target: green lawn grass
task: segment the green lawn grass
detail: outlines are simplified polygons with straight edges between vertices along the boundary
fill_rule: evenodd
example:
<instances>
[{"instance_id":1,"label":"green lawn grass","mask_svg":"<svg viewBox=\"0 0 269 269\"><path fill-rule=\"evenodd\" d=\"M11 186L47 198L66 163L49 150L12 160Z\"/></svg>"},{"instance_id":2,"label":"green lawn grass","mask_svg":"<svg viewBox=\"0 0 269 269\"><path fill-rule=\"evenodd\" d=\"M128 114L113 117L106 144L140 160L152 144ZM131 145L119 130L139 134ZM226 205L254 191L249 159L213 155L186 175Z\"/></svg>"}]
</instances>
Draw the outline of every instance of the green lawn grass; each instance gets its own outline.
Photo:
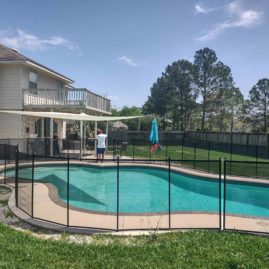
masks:
<instances>
[{"instance_id":1,"label":"green lawn grass","mask_svg":"<svg viewBox=\"0 0 269 269\"><path fill-rule=\"evenodd\" d=\"M149 145L137 146L129 145L127 151L123 153L124 156L133 157L136 159L143 158L143 159L160 160L166 160L169 156L173 160L179 160L178 162L174 161L171 165L180 165L209 172L218 173L219 169L218 161L220 157L223 161L225 157L229 161L238 161L243 162L241 163L232 163L227 165L227 174L243 176L259 177L264 178L269 178L269 165L265 164L256 164L256 161L261 162L267 162L269 159L259 158L249 156L237 154L230 154L229 152L225 152L210 150L210 152L206 149L196 148L183 146L168 146L167 149L164 145L161 150L156 150L154 153L150 154L150 149ZM205 162L199 162L199 160L206 160L217 161L209 163ZM186 160L183 164L180 160ZM242 163L245 161L253 163ZM197 160L194 164L193 160ZM223 171L223 163L222 165L222 173Z\"/></svg>"},{"instance_id":2,"label":"green lawn grass","mask_svg":"<svg viewBox=\"0 0 269 269\"><path fill-rule=\"evenodd\" d=\"M217 160L220 158L225 158L228 160L233 159L231 160L246 161L256 161L255 157L248 156L236 154L232 154L232 158L229 152L225 152L210 150L210 154L207 149L196 148L183 146L183 148L180 146L168 146L166 150L165 146L160 150L156 150L154 153L150 154L150 149L148 145L142 146L133 146L131 145L127 147L126 155L132 157L134 153L134 158L144 158L161 159L165 159L169 157L169 155L172 159L179 160L183 159L186 160L194 160L196 157L196 160ZM258 158L258 160L265 160L267 159ZM196 150L196 155L195 153Z\"/></svg>"},{"instance_id":3,"label":"green lawn grass","mask_svg":"<svg viewBox=\"0 0 269 269\"><path fill-rule=\"evenodd\" d=\"M37 239L30 235L16 231L0 223L0 268L96 268L205 268L269 268L269 242L268 238L229 232L216 232L198 231L171 233L157 235L154 233L148 236L130 237L102 235L93 236L91 245L81 244L67 243L64 239L57 241Z\"/></svg>"}]
</instances>

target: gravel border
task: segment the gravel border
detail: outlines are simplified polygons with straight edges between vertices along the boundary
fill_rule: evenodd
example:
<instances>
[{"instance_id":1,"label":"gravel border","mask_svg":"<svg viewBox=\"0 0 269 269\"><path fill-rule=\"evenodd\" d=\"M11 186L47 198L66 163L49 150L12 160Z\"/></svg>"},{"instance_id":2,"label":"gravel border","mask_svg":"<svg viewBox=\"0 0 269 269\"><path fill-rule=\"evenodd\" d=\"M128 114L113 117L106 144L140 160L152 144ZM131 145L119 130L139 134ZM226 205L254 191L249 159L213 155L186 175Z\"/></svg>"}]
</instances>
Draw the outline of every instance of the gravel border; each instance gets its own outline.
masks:
<instances>
[{"instance_id":1,"label":"gravel border","mask_svg":"<svg viewBox=\"0 0 269 269\"><path fill-rule=\"evenodd\" d=\"M93 235L88 235L72 234L64 232L58 232L53 230L41 228L30 224L21 220L11 212L8 206L8 201L10 197L12 192L12 188L8 186L4 186L0 185L0 222L5 224L14 229L28 234L40 239L51 240L62 240L66 242L80 244L89 244L93 242Z\"/></svg>"}]
</instances>

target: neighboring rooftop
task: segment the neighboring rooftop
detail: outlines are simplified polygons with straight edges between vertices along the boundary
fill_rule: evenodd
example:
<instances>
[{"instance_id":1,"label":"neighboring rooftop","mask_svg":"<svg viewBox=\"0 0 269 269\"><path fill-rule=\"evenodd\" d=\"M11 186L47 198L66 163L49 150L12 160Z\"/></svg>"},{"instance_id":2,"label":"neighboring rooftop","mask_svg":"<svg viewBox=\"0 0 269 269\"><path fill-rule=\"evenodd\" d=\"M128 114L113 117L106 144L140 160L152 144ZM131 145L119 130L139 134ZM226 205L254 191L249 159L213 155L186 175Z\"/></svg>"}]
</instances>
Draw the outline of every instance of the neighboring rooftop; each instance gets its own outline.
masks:
<instances>
[{"instance_id":1,"label":"neighboring rooftop","mask_svg":"<svg viewBox=\"0 0 269 269\"><path fill-rule=\"evenodd\" d=\"M1 44L0 45L0 63L3 62L23 62L32 64L42 69L44 69L59 76L68 81L70 82L68 83L72 83L75 82L71 79L49 68L27 57L21 54L17 51L14 49L9 48Z\"/></svg>"}]
</instances>

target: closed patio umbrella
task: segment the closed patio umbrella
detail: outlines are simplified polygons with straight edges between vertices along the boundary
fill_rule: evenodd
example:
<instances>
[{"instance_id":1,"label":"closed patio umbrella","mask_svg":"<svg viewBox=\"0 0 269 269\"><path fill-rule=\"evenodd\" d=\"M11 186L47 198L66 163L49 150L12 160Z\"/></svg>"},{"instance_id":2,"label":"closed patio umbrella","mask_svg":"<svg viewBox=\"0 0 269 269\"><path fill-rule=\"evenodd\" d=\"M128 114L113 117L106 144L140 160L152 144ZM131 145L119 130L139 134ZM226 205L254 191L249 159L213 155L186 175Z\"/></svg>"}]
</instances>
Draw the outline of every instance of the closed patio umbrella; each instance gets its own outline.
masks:
<instances>
[{"instance_id":1,"label":"closed patio umbrella","mask_svg":"<svg viewBox=\"0 0 269 269\"><path fill-rule=\"evenodd\" d=\"M158 123L156 119L153 119L151 125L150 138L149 136L151 144L157 144L158 142Z\"/></svg>"},{"instance_id":2,"label":"closed patio umbrella","mask_svg":"<svg viewBox=\"0 0 269 269\"><path fill-rule=\"evenodd\" d=\"M152 121L150 135L149 139L150 139L151 144L153 144L153 145L150 150L151 153L155 151L156 149L160 147L159 143L158 132L158 123L156 119L153 119Z\"/></svg>"}]
</instances>

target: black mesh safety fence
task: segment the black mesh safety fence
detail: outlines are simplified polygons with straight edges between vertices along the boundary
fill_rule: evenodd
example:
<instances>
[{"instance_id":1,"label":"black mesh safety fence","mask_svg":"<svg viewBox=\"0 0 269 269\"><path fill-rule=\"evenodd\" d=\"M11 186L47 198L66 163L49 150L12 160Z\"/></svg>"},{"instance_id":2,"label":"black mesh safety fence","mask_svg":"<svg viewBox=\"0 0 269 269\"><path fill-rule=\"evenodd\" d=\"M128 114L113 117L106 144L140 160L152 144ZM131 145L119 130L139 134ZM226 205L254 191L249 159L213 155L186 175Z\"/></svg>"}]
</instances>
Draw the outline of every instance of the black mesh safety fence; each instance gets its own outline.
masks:
<instances>
[{"instance_id":1,"label":"black mesh safety fence","mask_svg":"<svg viewBox=\"0 0 269 269\"><path fill-rule=\"evenodd\" d=\"M69 180L67 200L68 206L68 225L72 227L78 227L91 229L108 230L117 230L117 175L118 177L117 168L117 162L110 159L99 160L97 164L96 158L85 158L80 161L70 158L69 161Z\"/></svg>"},{"instance_id":2,"label":"black mesh safety fence","mask_svg":"<svg viewBox=\"0 0 269 269\"><path fill-rule=\"evenodd\" d=\"M10 145L6 144L0 144L0 167L2 168L0 174L0 179L1 183L7 184L14 187L15 181L15 168L17 153L17 146Z\"/></svg>"},{"instance_id":3,"label":"black mesh safety fence","mask_svg":"<svg viewBox=\"0 0 269 269\"><path fill-rule=\"evenodd\" d=\"M265 233L269 233L269 162L254 162L232 161L228 160L224 162L224 198L223 196L224 204L224 229L247 231Z\"/></svg>"},{"instance_id":4,"label":"black mesh safety fence","mask_svg":"<svg viewBox=\"0 0 269 269\"><path fill-rule=\"evenodd\" d=\"M68 226L68 208L67 204L68 196L68 179L69 167L67 158L59 157L54 157L37 155L33 155L34 167L33 175L32 179L33 193L32 197L33 207L33 217L41 220L45 220L50 222Z\"/></svg>"},{"instance_id":5,"label":"black mesh safety fence","mask_svg":"<svg viewBox=\"0 0 269 269\"><path fill-rule=\"evenodd\" d=\"M29 215L32 216L33 206L33 198L32 200L33 189L32 178L34 170L33 161L30 155L25 154L18 151L17 154L17 169L15 170L16 178L15 184L16 196L16 203L18 208L19 208Z\"/></svg>"},{"instance_id":6,"label":"black mesh safety fence","mask_svg":"<svg viewBox=\"0 0 269 269\"><path fill-rule=\"evenodd\" d=\"M221 229L221 208L222 198L221 191L222 193L221 178L221 160L217 161L205 161L200 160L192 161L187 160L181 161L184 165L183 167L177 168L177 161L171 159L170 164L170 171L169 175L170 179L170 227L180 229L204 228L209 229ZM197 168L205 170L210 166L214 173L198 172L194 172L195 170L185 167L192 167L194 163Z\"/></svg>"},{"instance_id":7,"label":"black mesh safety fence","mask_svg":"<svg viewBox=\"0 0 269 269\"><path fill-rule=\"evenodd\" d=\"M181 156L174 159L167 143L166 147L162 147L163 155L156 157L133 158L125 155L120 156L116 154L102 160L90 157L78 158L72 155L60 156L51 156L20 152L20 145L0 144L0 155L2 160L0 174L1 183L9 184L15 188L15 201L17 207L33 218L69 227L87 228L93 230L155 230L200 228L205 229L222 229L269 233L269 203L267 198L269 194L269 161L263 161L256 157L253 161L213 158L218 155L206 153L211 157L203 160L197 146L188 142L191 157L187 158L187 153L182 150L182 145L174 145L178 150L174 156ZM259 151L260 147L255 147L255 152Z\"/></svg>"}]
</instances>

